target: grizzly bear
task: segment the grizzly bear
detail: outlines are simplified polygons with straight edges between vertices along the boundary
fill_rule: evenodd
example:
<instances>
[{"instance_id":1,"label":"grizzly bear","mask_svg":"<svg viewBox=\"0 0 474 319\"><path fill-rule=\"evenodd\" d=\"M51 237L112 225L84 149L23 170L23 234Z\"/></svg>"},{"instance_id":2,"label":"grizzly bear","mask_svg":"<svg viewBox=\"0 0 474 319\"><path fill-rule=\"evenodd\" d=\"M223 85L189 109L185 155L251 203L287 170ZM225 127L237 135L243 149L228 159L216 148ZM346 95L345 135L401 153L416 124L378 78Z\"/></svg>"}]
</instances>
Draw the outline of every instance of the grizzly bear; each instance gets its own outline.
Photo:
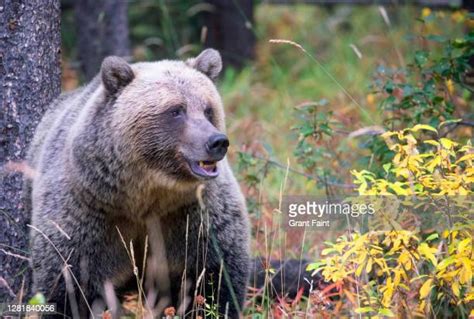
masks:
<instances>
[{"instance_id":1,"label":"grizzly bear","mask_svg":"<svg viewBox=\"0 0 474 319\"><path fill-rule=\"evenodd\" d=\"M50 107L39 126L29 151L29 163L36 173L29 185L32 211L31 242L33 277L33 292L42 292L49 302L57 303L59 312L81 318L98 315L97 309L109 307L116 291L132 282L136 283L148 306L158 317L165 307L174 306L180 316L196 316L196 297L223 315L236 318L242 310L249 270L249 227L244 199L226 158L229 141L225 133L224 109L214 81L222 69L222 61L219 52L207 48L197 57L183 62L168 60L130 64L118 57L109 57L104 60L99 74L87 85L75 91L60 96Z\"/></svg>"}]
</instances>

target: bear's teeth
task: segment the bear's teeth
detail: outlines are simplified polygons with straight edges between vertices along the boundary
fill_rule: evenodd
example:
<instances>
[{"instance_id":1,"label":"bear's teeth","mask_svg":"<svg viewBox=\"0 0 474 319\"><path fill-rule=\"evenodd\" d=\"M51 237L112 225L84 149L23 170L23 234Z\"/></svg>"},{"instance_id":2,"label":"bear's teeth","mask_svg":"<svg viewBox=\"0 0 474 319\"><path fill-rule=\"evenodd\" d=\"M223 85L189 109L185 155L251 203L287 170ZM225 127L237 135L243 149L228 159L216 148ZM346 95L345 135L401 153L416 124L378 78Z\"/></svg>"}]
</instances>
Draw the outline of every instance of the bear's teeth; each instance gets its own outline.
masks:
<instances>
[{"instance_id":1,"label":"bear's teeth","mask_svg":"<svg viewBox=\"0 0 474 319\"><path fill-rule=\"evenodd\" d=\"M211 171L215 169L216 165L216 163L215 162L211 162L199 161L199 166L205 170L207 171Z\"/></svg>"}]
</instances>

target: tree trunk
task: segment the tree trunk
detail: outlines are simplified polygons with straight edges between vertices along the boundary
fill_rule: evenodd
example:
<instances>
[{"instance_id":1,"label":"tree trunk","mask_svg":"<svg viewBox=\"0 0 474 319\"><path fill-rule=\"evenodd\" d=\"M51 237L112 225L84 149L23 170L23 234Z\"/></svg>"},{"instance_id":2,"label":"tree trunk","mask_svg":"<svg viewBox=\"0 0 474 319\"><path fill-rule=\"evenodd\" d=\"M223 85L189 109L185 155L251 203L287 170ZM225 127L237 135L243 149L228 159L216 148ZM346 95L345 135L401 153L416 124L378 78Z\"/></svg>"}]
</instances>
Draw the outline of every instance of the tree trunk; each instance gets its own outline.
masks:
<instances>
[{"instance_id":1,"label":"tree trunk","mask_svg":"<svg viewBox=\"0 0 474 319\"><path fill-rule=\"evenodd\" d=\"M245 61L254 57L255 36L253 30L253 11L254 5L253 0L241 0L237 1L221 0L205 0L213 6L213 12L205 14L205 25L207 28L206 46L214 48L220 51L223 58L224 66L229 65L239 68L243 66Z\"/></svg>"},{"instance_id":2,"label":"tree trunk","mask_svg":"<svg viewBox=\"0 0 474 319\"><path fill-rule=\"evenodd\" d=\"M28 261L21 257L28 257L28 233L26 225L30 218L30 212L25 210L21 198L22 174L14 169L12 163L18 163L24 158L27 146L33 135L35 128L47 106L60 92L60 0L0 0L0 100L1 104L0 115L0 174L1 178L0 191L0 301L10 300L22 291L21 287L24 285L23 294L27 292L30 278Z\"/></svg>"},{"instance_id":3,"label":"tree trunk","mask_svg":"<svg viewBox=\"0 0 474 319\"><path fill-rule=\"evenodd\" d=\"M127 10L128 6L127 1L105 0L81 0L75 2L75 21L77 33L77 44L78 56L81 66L81 70L86 81L91 80L98 72L103 59L110 55L125 57L130 56Z\"/></svg>"},{"instance_id":4,"label":"tree trunk","mask_svg":"<svg viewBox=\"0 0 474 319\"><path fill-rule=\"evenodd\" d=\"M471 0L463 0L462 3L462 8L472 13L474 10L474 2Z\"/></svg>"}]
</instances>

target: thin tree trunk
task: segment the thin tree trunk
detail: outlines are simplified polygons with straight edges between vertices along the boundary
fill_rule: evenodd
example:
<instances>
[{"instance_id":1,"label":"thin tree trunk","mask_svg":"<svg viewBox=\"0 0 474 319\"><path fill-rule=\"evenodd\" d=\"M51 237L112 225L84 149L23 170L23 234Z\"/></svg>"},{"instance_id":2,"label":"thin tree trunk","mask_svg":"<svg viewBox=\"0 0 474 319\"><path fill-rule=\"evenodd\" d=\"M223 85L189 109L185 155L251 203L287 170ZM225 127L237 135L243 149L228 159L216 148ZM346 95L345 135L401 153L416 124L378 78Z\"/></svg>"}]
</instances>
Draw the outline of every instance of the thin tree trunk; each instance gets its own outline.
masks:
<instances>
[{"instance_id":1,"label":"thin tree trunk","mask_svg":"<svg viewBox=\"0 0 474 319\"><path fill-rule=\"evenodd\" d=\"M246 60L253 59L254 55L255 37L253 29L253 18L254 0L241 0L237 1L225 0L207 0L205 1L213 6L213 12L205 14L205 25L207 29L206 46L214 48L220 51L223 58L224 66L230 65L239 68L243 66Z\"/></svg>"},{"instance_id":2,"label":"thin tree trunk","mask_svg":"<svg viewBox=\"0 0 474 319\"><path fill-rule=\"evenodd\" d=\"M125 57L130 56L128 22L127 13L128 5L127 1L105 0L81 0L75 2L75 21L78 41L77 45L78 55L81 65L81 70L87 82L94 77L98 72L103 59L110 55Z\"/></svg>"},{"instance_id":3,"label":"thin tree trunk","mask_svg":"<svg viewBox=\"0 0 474 319\"><path fill-rule=\"evenodd\" d=\"M0 0L0 112L0 174L1 178L0 189L0 301L10 300L20 292L23 282L27 291L30 278L28 261L21 257L28 257L28 233L26 225L31 213L25 210L21 198L22 174L12 169L12 163L18 163L24 158L27 146L33 135L35 128L47 106L60 92L60 0Z\"/></svg>"}]
</instances>

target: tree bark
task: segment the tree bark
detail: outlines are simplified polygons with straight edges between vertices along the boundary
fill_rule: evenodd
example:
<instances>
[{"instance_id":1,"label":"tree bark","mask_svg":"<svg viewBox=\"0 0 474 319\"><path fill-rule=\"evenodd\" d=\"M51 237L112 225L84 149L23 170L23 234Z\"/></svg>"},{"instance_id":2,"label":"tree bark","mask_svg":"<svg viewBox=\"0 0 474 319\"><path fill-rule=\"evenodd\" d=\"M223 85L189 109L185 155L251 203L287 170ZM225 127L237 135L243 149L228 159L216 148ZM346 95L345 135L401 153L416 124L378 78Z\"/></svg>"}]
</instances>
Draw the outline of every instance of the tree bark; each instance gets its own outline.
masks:
<instances>
[{"instance_id":1,"label":"tree bark","mask_svg":"<svg viewBox=\"0 0 474 319\"><path fill-rule=\"evenodd\" d=\"M128 22L127 13L128 5L127 1L105 0L81 0L75 2L75 20L78 44L77 42L78 57L80 61L82 73L86 81L91 80L98 72L103 59L110 55L125 57L130 56Z\"/></svg>"},{"instance_id":2,"label":"tree bark","mask_svg":"<svg viewBox=\"0 0 474 319\"><path fill-rule=\"evenodd\" d=\"M27 146L33 135L36 126L49 103L60 94L60 0L0 0L0 104L0 174L1 178L0 191L0 301L10 300L20 293L24 284L23 293L27 292L30 278L28 261L21 257L28 257L28 233L26 225L30 218L30 212L25 210L21 199L22 181L23 177L21 172L12 170L12 163L18 163L24 158Z\"/></svg>"},{"instance_id":3,"label":"tree bark","mask_svg":"<svg viewBox=\"0 0 474 319\"><path fill-rule=\"evenodd\" d=\"M207 28L206 46L214 48L220 51L223 58L224 66L230 65L240 69L244 65L246 60L253 59L254 55L255 37L253 30L253 11L254 5L253 0L241 0L237 1L221 0L205 0L213 6L213 12L205 13L205 25Z\"/></svg>"}]
</instances>

